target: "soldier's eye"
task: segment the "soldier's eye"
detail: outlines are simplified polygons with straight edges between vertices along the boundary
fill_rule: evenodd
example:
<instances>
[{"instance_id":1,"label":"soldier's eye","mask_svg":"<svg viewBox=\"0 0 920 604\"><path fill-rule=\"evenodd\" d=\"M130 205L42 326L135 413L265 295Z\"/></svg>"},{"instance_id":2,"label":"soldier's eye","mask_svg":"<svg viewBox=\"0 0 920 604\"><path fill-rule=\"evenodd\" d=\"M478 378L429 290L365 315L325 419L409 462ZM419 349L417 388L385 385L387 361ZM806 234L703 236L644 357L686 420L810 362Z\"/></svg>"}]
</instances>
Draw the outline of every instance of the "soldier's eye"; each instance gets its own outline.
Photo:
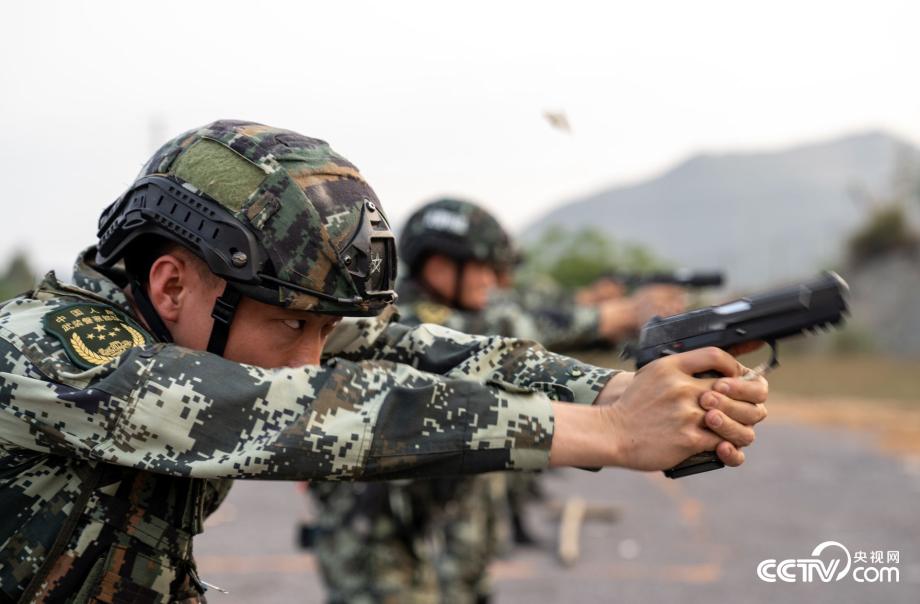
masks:
<instances>
[{"instance_id":1,"label":"soldier's eye","mask_svg":"<svg viewBox=\"0 0 920 604\"><path fill-rule=\"evenodd\" d=\"M302 329L304 322L303 320L298 320L288 319L283 321L283 323L290 328L298 331Z\"/></svg>"}]
</instances>

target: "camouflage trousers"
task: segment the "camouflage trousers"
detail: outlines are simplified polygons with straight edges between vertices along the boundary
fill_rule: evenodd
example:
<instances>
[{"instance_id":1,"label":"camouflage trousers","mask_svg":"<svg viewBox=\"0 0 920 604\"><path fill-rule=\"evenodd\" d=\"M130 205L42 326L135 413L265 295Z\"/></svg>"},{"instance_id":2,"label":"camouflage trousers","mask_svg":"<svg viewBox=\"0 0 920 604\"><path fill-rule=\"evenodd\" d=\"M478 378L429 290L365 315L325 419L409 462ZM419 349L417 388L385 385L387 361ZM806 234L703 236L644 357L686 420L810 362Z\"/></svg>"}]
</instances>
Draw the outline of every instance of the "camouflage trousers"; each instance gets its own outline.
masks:
<instances>
[{"instance_id":1,"label":"camouflage trousers","mask_svg":"<svg viewBox=\"0 0 920 604\"><path fill-rule=\"evenodd\" d=\"M488 565L495 557L504 553L509 543L509 527L506 497L506 473L494 473L462 480L469 483L461 494L444 505L443 514L436 520L432 533L440 542L439 555L435 558L442 603L463 604L473 603L489 597L492 591L488 570Z\"/></svg>"},{"instance_id":2,"label":"camouflage trousers","mask_svg":"<svg viewBox=\"0 0 920 604\"><path fill-rule=\"evenodd\" d=\"M505 474L498 473L482 476L446 480L376 483L312 483L310 490L319 508L318 531L315 550L330 602L407 602L415 604L472 604L488 597L491 591L487 568L508 535L505 505Z\"/></svg>"},{"instance_id":3,"label":"camouflage trousers","mask_svg":"<svg viewBox=\"0 0 920 604\"><path fill-rule=\"evenodd\" d=\"M507 503L509 511L509 517L513 526L515 541L520 543L524 540L533 538L526 526L526 506L541 499L540 473L520 472L518 473L508 473L507 478Z\"/></svg>"}]
</instances>

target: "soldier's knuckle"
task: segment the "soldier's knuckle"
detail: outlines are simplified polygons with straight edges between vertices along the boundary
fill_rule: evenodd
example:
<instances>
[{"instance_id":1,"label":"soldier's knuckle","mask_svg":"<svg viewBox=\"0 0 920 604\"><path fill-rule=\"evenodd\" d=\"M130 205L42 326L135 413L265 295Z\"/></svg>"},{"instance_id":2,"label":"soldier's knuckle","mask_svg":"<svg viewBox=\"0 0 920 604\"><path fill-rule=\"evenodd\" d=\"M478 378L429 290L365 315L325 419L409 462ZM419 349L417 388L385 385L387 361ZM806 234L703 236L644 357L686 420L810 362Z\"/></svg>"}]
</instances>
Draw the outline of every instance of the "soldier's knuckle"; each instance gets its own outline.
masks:
<instances>
[{"instance_id":1,"label":"soldier's knuckle","mask_svg":"<svg viewBox=\"0 0 920 604\"><path fill-rule=\"evenodd\" d=\"M719 362L723 359L724 351L716 347L711 346L704 349L706 357L706 361L712 364L715 364Z\"/></svg>"},{"instance_id":2,"label":"soldier's knuckle","mask_svg":"<svg viewBox=\"0 0 920 604\"><path fill-rule=\"evenodd\" d=\"M689 430L685 432L685 438L684 443L687 448L693 451L698 451L703 450L706 446L706 439L704 434L698 430Z\"/></svg>"},{"instance_id":3,"label":"soldier's knuckle","mask_svg":"<svg viewBox=\"0 0 920 604\"><path fill-rule=\"evenodd\" d=\"M701 392L700 388L691 382L680 380L682 381L675 381L673 387L673 391L676 398L683 401L691 401L695 402L698 397L700 396Z\"/></svg>"}]
</instances>

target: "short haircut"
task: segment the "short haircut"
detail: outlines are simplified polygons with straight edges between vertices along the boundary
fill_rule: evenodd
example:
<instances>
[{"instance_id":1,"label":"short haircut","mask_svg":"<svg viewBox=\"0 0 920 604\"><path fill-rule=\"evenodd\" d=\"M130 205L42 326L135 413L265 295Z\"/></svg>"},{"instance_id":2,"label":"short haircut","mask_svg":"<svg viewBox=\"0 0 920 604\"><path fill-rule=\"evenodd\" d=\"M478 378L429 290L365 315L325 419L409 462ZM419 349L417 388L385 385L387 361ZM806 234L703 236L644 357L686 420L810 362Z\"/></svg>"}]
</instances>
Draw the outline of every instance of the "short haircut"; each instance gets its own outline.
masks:
<instances>
[{"instance_id":1,"label":"short haircut","mask_svg":"<svg viewBox=\"0 0 920 604\"><path fill-rule=\"evenodd\" d=\"M148 285L151 267L161 256L184 251L184 255L190 259L195 269L206 282L211 281L216 283L219 277L210 271L206 263L188 247L164 237L158 235L148 234L139 237L132 242L125 251L124 261L127 274L131 277L136 278L141 285L145 287Z\"/></svg>"}]
</instances>

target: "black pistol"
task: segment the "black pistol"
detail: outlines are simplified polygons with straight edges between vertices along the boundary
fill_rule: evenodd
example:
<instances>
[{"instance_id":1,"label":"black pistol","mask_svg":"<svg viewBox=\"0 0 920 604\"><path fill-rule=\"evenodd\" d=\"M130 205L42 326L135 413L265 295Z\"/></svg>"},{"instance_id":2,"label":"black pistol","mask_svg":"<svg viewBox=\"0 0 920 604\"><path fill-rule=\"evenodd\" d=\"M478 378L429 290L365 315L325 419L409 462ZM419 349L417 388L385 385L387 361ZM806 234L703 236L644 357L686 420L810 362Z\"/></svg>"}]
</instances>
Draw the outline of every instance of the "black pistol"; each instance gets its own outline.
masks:
<instances>
[{"instance_id":1,"label":"black pistol","mask_svg":"<svg viewBox=\"0 0 920 604\"><path fill-rule=\"evenodd\" d=\"M642 286L655 284L672 285L688 288L721 287L724 283L724 274L720 271L696 271L688 269L676 269L672 271L645 273L634 273L616 272L608 274L607 278L631 288L637 288Z\"/></svg>"},{"instance_id":2,"label":"black pistol","mask_svg":"<svg viewBox=\"0 0 920 604\"><path fill-rule=\"evenodd\" d=\"M644 325L634 352L637 369L664 356L711 346L727 349L736 345L754 341L765 341L771 348L770 369L778 364L777 340L841 323L847 310L848 285L837 273L827 271L814 280L738 299L721 305L704 308L664 318L656 317ZM678 478L725 467L713 450L695 455L664 473L671 478ZM699 375L696 377L720 377L717 375Z\"/></svg>"}]
</instances>

